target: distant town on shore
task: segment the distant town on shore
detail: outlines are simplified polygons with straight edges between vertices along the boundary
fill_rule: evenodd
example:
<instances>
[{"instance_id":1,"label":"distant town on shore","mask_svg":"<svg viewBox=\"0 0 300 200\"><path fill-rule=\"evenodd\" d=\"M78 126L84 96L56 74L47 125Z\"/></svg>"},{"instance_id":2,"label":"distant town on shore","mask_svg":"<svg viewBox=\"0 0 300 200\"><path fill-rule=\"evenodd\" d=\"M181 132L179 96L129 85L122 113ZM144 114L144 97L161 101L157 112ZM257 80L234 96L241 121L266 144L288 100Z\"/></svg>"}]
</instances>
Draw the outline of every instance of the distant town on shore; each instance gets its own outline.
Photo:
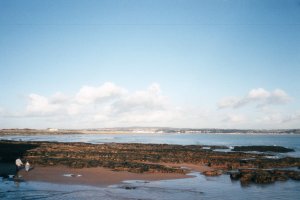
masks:
<instances>
[{"instance_id":1,"label":"distant town on shore","mask_svg":"<svg viewBox=\"0 0 300 200\"><path fill-rule=\"evenodd\" d=\"M211 134L222 134L220 133L229 134L300 134L300 129L226 129L204 128L180 128L158 127L117 127L115 128L107 128L85 129L59 129L55 128L39 129L21 128L23 129L0 129L0 135L24 135L29 134L27 135L36 134L122 134L129 133L127 134L134 133L152 133L154 134L173 133L183 134L188 133Z\"/></svg>"}]
</instances>

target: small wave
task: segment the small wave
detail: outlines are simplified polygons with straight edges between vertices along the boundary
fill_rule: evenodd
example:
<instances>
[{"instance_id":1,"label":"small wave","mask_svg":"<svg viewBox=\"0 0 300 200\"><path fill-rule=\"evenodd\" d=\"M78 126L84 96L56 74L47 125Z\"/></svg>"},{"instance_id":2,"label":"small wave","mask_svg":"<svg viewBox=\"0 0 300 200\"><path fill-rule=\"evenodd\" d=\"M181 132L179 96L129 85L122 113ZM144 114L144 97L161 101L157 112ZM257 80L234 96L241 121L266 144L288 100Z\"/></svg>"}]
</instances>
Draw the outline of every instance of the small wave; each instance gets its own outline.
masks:
<instances>
[{"instance_id":1,"label":"small wave","mask_svg":"<svg viewBox=\"0 0 300 200\"><path fill-rule=\"evenodd\" d=\"M83 175L79 174L63 174L63 176L68 177L81 177Z\"/></svg>"}]
</instances>

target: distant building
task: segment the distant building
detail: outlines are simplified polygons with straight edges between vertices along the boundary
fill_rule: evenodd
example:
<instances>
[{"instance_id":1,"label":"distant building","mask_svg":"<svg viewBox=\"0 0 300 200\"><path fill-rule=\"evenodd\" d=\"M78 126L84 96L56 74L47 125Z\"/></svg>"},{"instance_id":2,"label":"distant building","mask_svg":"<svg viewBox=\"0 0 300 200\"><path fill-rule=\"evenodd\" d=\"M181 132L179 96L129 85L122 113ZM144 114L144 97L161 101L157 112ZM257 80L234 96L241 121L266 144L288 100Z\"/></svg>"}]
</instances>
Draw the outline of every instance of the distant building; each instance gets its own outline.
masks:
<instances>
[{"instance_id":1,"label":"distant building","mask_svg":"<svg viewBox=\"0 0 300 200\"><path fill-rule=\"evenodd\" d=\"M46 130L53 132L58 131L58 129L54 128L49 128Z\"/></svg>"}]
</instances>

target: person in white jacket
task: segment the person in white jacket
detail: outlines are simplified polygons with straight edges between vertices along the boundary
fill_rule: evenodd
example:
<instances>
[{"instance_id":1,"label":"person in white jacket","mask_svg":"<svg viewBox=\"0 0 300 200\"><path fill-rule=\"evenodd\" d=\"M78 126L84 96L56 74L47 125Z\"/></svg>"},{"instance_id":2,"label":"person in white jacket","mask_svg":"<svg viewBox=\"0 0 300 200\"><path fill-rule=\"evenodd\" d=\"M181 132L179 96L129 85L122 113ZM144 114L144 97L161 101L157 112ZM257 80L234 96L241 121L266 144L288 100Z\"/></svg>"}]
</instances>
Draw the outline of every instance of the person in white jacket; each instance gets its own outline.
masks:
<instances>
[{"instance_id":1,"label":"person in white jacket","mask_svg":"<svg viewBox=\"0 0 300 200\"><path fill-rule=\"evenodd\" d=\"M25 170L28 172L30 169L30 165L28 161L27 161L25 165Z\"/></svg>"},{"instance_id":2,"label":"person in white jacket","mask_svg":"<svg viewBox=\"0 0 300 200\"><path fill-rule=\"evenodd\" d=\"M15 162L16 168L17 173L22 167L24 165L21 160L20 158L17 158Z\"/></svg>"}]
</instances>

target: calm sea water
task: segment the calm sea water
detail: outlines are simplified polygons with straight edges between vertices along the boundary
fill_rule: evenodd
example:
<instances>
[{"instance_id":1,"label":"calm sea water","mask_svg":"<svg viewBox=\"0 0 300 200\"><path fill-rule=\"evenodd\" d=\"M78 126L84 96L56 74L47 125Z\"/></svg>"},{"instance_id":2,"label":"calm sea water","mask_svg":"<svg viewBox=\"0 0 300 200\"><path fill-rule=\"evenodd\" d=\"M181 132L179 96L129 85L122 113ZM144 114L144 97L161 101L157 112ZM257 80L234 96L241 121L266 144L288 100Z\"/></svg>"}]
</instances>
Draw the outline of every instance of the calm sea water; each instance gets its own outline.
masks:
<instances>
[{"instance_id":1,"label":"calm sea water","mask_svg":"<svg viewBox=\"0 0 300 200\"><path fill-rule=\"evenodd\" d=\"M299 199L300 195L300 182L293 181L279 182L273 184L263 185L256 185L252 184L243 188L238 181L231 181L228 175L224 175L217 177L206 177L198 173L192 173L196 177L184 179L157 181L129 180L120 184L107 187L96 187L76 185L64 185L36 182L23 182L16 184L12 181L0 179L0 199L84 199L114 199L118 200L137 199L143 199L147 200L154 199L215 199L231 199L235 200L242 199L276 199L280 200L289 199ZM106 143L112 142L125 143L135 142L138 143L159 143L189 145L189 144L222 145L230 146L241 145L278 145L293 148L297 151L291 155L295 156L299 156L300 148L300 135L263 135L227 134L149 134L92 135L63 135L53 136L49 135L43 136L10 136L0 137L0 139L4 139L30 141L48 141L71 142ZM125 187L135 188L128 190Z\"/></svg>"},{"instance_id":2,"label":"calm sea water","mask_svg":"<svg viewBox=\"0 0 300 200\"><path fill-rule=\"evenodd\" d=\"M197 177L191 178L174 180L156 181L130 180L117 185L113 185L108 187L98 187L75 185L64 185L36 182L24 182L17 185L10 181L0 181L0 199L45 199L49 200L76 199L95 199L118 200L138 199L149 200L183 200L181 199L190 200L202 199L209 200L215 200L219 199L230 200L248 199L250 200L255 199L294 200L299 199L300 193L300 183L295 181L279 182L268 185L251 185L244 187L241 186L239 182L232 182L226 174L219 177L206 177L197 173L193 174ZM127 187L135 188L133 189L124 189Z\"/></svg>"}]
</instances>

